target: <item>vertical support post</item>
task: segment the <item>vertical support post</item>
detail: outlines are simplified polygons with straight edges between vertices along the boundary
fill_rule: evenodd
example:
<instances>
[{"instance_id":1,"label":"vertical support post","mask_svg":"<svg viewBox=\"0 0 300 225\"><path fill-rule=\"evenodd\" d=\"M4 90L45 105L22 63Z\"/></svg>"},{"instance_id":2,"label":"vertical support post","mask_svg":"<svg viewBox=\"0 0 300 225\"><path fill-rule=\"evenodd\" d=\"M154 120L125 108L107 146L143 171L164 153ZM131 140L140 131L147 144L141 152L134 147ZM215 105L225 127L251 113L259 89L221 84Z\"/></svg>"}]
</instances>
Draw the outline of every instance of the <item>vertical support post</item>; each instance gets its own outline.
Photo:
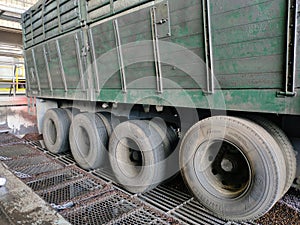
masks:
<instances>
[{"instance_id":1,"label":"vertical support post","mask_svg":"<svg viewBox=\"0 0 300 225\"><path fill-rule=\"evenodd\" d=\"M41 92L41 88L40 81L38 73L36 59L34 50L32 47L32 55L34 66L35 75L32 69L31 72L32 77L35 77L37 81L38 89L39 93Z\"/></svg>"},{"instance_id":2,"label":"vertical support post","mask_svg":"<svg viewBox=\"0 0 300 225\"><path fill-rule=\"evenodd\" d=\"M116 46L118 57L119 65L121 76L121 82L122 90L125 94L127 92L126 75L125 71L124 64L123 54L121 41L120 36L119 28L118 24L118 20L116 18L113 22L115 34L116 42Z\"/></svg>"},{"instance_id":3,"label":"vertical support post","mask_svg":"<svg viewBox=\"0 0 300 225\"><path fill-rule=\"evenodd\" d=\"M16 87L17 83L16 70L16 65L17 64L13 65L12 69L13 79L13 95L15 98L16 94Z\"/></svg>"},{"instance_id":4,"label":"vertical support post","mask_svg":"<svg viewBox=\"0 0 300 225\"><path fill-rule=\"evenodd\" d=\"M61 22L60 7L60 1L58 0L56 0L57 8L57 13L58 25L58 29L59 33L62 31Z\"/></svg>"},{"instance_id":5,"label":"vertical support post","mask_svg":"<svg viewBox=\"0 0 300 225\"><path fill-rule=\"evenodd\" d=\"M92 30L90 28L89 31L89 36L90 46L91 44L90 48L92 57L92 61L95 74L96 78L96 90L99 94L100 90L100 86L99 82L100 82L98 66L97 65L97 61L96 57L94 41L93 36Z\"/></svg>"},{"instance_id":6,"label":"vertical support post","mask_svg":"<svg viewBox=\"0 0 300 225\"><path fill-rule=\"evenodd\" d=\"M115 10L114 12L114 0L110 0L110 13L113 14L114 14Z\"/></svg>"},{"instance_id":7,"label":"vertical support post","mask_svg":"<svg viewBox=\"0 0 300 225\"><path fill-rule=\"evenodd\" d=\"M53 92L53 87L52 80L51 76L50 71L48 60L47 54L48 54L46 50L45 45L43 45L43 52L46 68L46 70L48 78L49 86L51 93Z\"/></svg>"},{"instance_id":8,"label":"vertical support post","mask_svg":"<svg viewBox=\"0 0 300 225\"><path fill-rule=\"evenodd\" d=\"M298 5L297 0L288 0L287 5L287 9L288 13L287 18L287 30L286 49L286 53L285 74L285 86L283 91L278 93L280 95L292 97L296 95L295 88L296 68L297 46L297 29L298 21L297 23L298 9Z\"/></svg>"},{"instance_id":9,"label":"vertical support post","mask_svg":"<svg viewBox=\"0 0 300 225\"><path fill-rule=\"evenodd\" d=\"M32 15L32 11L30 11L30 21L31 25L30 23L31 29L31 35L32 45L34 45L34 39L33 30L33 26L32 19L33 21Z\"/></svg>"},{"instance_id":10,"label":"vertical support post","mask_svg":"<svg viewBox=\"0 0 300 225\"><path fill-rule=\"evenodd\" d=\"M59 42L60 41L56 40L56 44L57 52L59 60L61 72L62 79L64 86L65 92L69 91L68 90L66 79L66 77L63 65L62 57L60 47Z\"/></svg>"},{"instance_id":11,"label":"vertical support post","mask_svg":"<svg viewBox=\"0 0 300 225\"><path fill-rule=\"evenodd\" d=\"M31 88L29 78L29 71L27 61L26 50L24 53L24 63L25 69L26 85L26 95L28 96L32 89Z\"/></svg>"},{"instance_id":12,"label":"vertical support post","mask_svg":"<svg viewBox=\"0 0 300 225\"><path fill-rule=\"evenodd\" d=\"M95 82L94 75L92 69L92 58L90 52L90 41L88 35L88 26L87 28L88 14L87 4L86 0L81 0L83 1L77 1L79 2L79 6L81 22L82 28L80 33L82 40L82 55L83 63L85 71L85 79L87 79L87 86L86 91L87 89L86 96L86 100L93 101L96 99L95 92ZM100 92L99 88L97 86L97 92Z\"/></svg>"},{"instance_id":13,"label":"vertical support post","mask_svg":"<svg viewBox=\"0 0 300 225\"><path fill-rule=\"evenodd\" d=\"M76 33L74 37L74 39L76 48L77 64L78 62L79 71L81 82L81 86L83 91L86 91L86 88L84 78L84 72L82 62L81 56L81 52L80 48L79 41L77 33Z\"/></svg>"},{"instance_id":14,"label":"vertical support post","mask_svg":"<svg viewBox=\"0 0 300 225\"><path fill-rule=\"evenodd\" d=\"M45 14L45 2L43 2L42 11L42 20L43 34L43 39L45 40L46 39L45 28L45 20L44 16L45 18L44 12Z\"/></svg>"},{"instance_id":15,"label":"vertical support post","mask_svg":"<svg viewBox=\"0 0 300 225\"><path fill-rule=\"evenodd\" d=\"M153 47L154 55L155 68L156 72L157 91L159 93L163 93L163 84L162 77L161 60L160 55L159 40L159 36L158 32L157 25L156 7L152 7L154 8L151 8L152 32Z\"/></svg>"},{"instance_id":16,"label":"vertical support post","mask_svg":"<svg viewBox=\"0 0 300 225\"><path fill-rule=\"evenodd\" d=\"M15 67L15 71L16 83L16 93L18 93L19 89L19 67L16 63Z\"/></svg>"},{"instance_id":17,"label":"vertical support post","mask_svg":"<svg viewBox=\"0 0 300 225\"><path fill-rule=\"evenodd\" d=\"M205 41L204 39L205 49L206 68L207 78L207 88L206 93L209 94L213 94L214 92L215 87L214 80L214 63L213 54L212 35L211 22L210 1L208 0L202 0L203 18L204 33Z\"/></svg>"},{"instance_id":18,"label":"vertical support post","mask_svg":"<svg viewBox=\"0 0 300 225\"><path fill-rule=\"evenodd\" d=\"M23 29L22 30L22 40L24 49L27 49L27 45L26 42L27 38L26 31L25 18L27 15L27 13L26 13L22 15L22 19L21 24Z\"/></svg>"}]
</instances>

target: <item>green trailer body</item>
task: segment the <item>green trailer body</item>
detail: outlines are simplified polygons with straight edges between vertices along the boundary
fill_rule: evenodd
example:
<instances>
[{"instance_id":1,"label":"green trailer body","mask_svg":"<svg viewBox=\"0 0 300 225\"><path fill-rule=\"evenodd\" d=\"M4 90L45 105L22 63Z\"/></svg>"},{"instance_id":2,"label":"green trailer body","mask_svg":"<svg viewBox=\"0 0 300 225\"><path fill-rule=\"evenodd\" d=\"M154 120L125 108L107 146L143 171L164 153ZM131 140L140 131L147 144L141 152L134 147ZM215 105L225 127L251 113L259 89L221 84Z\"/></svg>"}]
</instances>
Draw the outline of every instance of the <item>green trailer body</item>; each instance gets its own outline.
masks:
<instances>
[{"instance_id":1,"label":"green trailer body","mask_svg":"<svg viewBox=\"0 0 300 225\"><path fill-rule=\"evenodd\" d=\"M293 14L289 15L288 0L254 0L248 1L238 0L224 1L216 0L208 1L209 6L205 5L199 0L141 1L119 1L51 1L41 2L23 15L24 41L28 83L28 95L45 98L128 103L135 103L157 105L169 105L185 107L221 109L286 114L300 115L300 96L295 94L300 87L300 63L295 54L288 58L289 48L299 50L298 46L287 45L288 33L297 38L297 32L289 32L288 23L293 23ZM292 93L286 92L286 84L288 76L292 76ZM290 59L297 70L293 73L285 72ZM210 61L211 73L206 71L205 63ZM210 87L211 80L206 78L214 74L214 86ZM209 8L209 20L204 10L205 6ZM153 11L158 18L153 22ZM153 47L157 41L159 51ZM204 25L207 20L210 30ZM124 46L120 53L119 45ZM158 63L161 70L155 69ZM206 42L207 38L209 34L210 42ZM160 25L159 20L165 20ZM135 48L134 53L129 48Z\"/></svg>"},{"instance_id":2,"label":"green trailer body","mask_svg":"<svg viewBox=\"0 0 300 225\"><path fill-rule=\"evenodd\" d=\"M295 150L300 153L299 125L300 117L300 63L298 37L298 0L46 0L42 0L22 15L25 60L27 79L27 96L37 99L36 104L39 131L43 134L45 146L54 154L59 154L70 149L75 160L82 168L90 170L104 167L104 162L108 161L117 180L128 192L139 193L151 190L180 171L187 185L195 196L205 207L218 216L227 220L244 221L255 220L268 212L293 184L300 185L300 154L296 158Z\"/></svg>"}]
</instances>

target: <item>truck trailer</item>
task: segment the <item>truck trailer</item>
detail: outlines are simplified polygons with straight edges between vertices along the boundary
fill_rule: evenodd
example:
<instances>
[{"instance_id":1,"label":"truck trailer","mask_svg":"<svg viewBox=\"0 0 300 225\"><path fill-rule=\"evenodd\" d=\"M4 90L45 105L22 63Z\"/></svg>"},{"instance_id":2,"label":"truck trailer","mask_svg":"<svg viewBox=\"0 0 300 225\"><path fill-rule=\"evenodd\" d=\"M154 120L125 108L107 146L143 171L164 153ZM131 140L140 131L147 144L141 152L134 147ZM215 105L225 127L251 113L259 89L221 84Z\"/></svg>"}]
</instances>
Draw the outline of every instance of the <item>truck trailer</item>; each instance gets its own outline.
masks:
<instances>
[{"instance_id":1,"label":"truck trailer","mask_svg":"<svg viewBox=\"0 0 300 225\"><path fill-rule=\"evenodd\" d=\"M300 64L298 38L298 1L293 0L81 0L41 0L22 15L24 51L27 80L27 97L36 99L37 117L39 132L43 134L44 143L48 150L56 154L70 150L78 165L87 170L99 168L109 164L118 182L131 193L143 193L170 179L180 172L188 188L198 201L218 217L236 221L247 221L256 219L268 212L293 184L299 183L300 172L297 168L297 150L300 145L300 94Z\"/></svg>"}]
</instances>

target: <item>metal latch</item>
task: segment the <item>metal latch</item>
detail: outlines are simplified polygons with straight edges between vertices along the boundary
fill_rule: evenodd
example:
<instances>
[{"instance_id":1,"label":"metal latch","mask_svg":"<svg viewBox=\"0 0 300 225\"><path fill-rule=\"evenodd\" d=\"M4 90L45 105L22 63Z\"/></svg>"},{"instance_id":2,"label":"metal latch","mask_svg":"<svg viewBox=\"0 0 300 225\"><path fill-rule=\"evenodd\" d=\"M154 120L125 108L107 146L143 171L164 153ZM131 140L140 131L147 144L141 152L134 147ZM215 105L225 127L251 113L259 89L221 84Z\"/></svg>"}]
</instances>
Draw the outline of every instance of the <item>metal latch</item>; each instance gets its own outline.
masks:
<instances>
[{"instance_id":1,"label":"metal latch","mask_svg":"<svg viewBox=\"0 0 300 225\"><path fill-rule=\"evenodd\" d=\"M156 31L157 38L161 38L170 37L171 35L171 29L170 18L169 5L168 1L166 2L164 2L157 5L152 8L152 13L153 23L156 28L157 32Z\"/></svg>"}]
</instances>

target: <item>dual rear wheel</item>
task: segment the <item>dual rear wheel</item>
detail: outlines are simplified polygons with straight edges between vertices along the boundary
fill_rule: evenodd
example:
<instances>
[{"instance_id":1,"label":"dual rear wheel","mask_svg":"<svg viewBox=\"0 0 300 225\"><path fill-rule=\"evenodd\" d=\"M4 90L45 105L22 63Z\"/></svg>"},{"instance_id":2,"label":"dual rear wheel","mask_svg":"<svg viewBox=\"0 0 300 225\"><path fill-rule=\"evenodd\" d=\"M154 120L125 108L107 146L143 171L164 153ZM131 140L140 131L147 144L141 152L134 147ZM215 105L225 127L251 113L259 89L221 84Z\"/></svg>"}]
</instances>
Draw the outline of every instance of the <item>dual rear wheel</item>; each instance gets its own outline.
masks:
<instances>
[{"instance_id":1,"label":"dual rear wheel","mask_svg":"<svg viewBox=\"0 0 300 225\"><path fill-rule=\"evenodd\" d=\"M165 180L167 176L165 173L167 170L167 158L172 151L171 147L176 138L175 132L172 129L165 126L159 120L153 121L132 120L122 123L115 128L109 142L109 157L111 166L118 181L129 191L135 193L141 193L152 189Z\"/></svg>"},{"instance_id":2,"label":"dual rear wheel","mask_svg":"<svg viewBox=\"0 0 300 225\"><path fill-rule=\"evenodd\" d=\"M180 156L180 164L183 176L188 186L200 202L218 216L225 219L245 221L246 220L253 220L261 216L271 209L274 204L279 200L291 185L291 178L295 173L294 155L291 155L293 151L291 145L288 153L286 153L287 149L273 132L269 132L261 126L248 120L239 118L219 116L220 117L212 117L201 121L192 127L187 133L181 143ZM290 143L286 137L280 136L285 143ZM286 159L291 157L291 161Z\"/></svg>"}]
</instances>

